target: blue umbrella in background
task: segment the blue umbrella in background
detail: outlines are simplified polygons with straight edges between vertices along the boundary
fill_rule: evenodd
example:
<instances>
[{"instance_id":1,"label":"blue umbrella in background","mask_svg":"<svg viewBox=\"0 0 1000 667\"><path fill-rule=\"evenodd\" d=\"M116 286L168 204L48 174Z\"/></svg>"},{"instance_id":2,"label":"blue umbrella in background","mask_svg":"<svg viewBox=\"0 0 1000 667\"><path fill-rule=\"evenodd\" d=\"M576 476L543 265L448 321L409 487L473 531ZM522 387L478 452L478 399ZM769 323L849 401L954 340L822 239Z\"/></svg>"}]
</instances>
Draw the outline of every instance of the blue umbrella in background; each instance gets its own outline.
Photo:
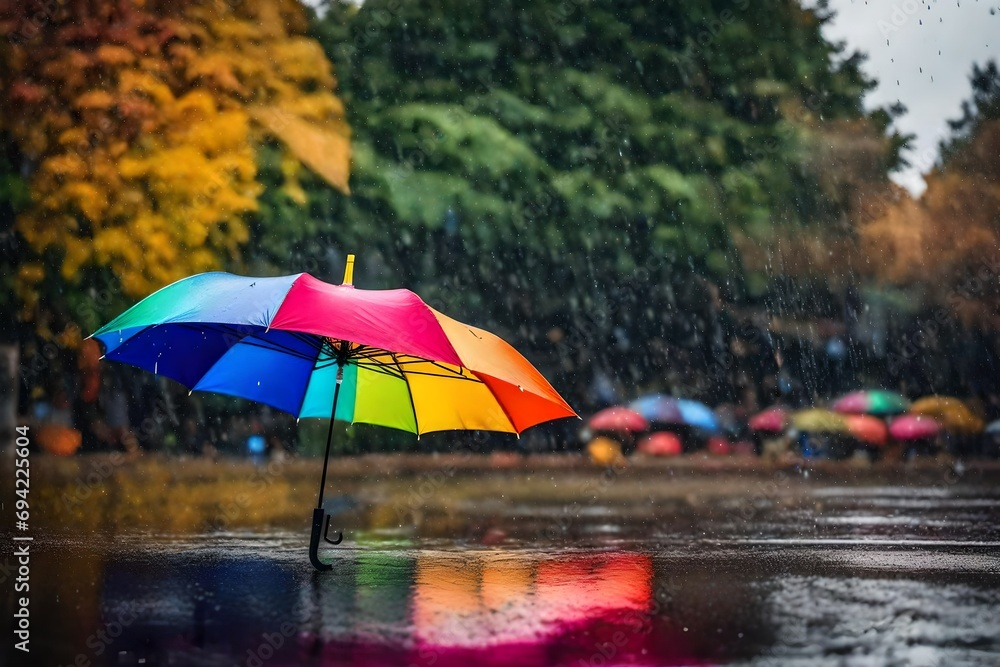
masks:
<instances>
[{"instance_id":1,"label":"blue umbrella in background","mask_svg":"<svg viewBox=\"0 0 1000 667\"><path fill-rule=\"evenodd\" d=\"M711 408L704 404L696 401L684 399L678 399L677 402L684 423L693 427L714 433L721 429L718 417Z\"/></svg>"},{"instance_id":2,"label":"blue umbrella in background","mask_svg":"<svg viewBox=\"0 0 1000 667\"><path fill-rule=\"evenodd\" d=\"M653 394L638 398L628 405L630 409L638 413L650 423L669 424L685 424L677 399L661 394Z\"/></svg>"},{"instance_id":3,"label":"blue umbrella in background","mask_svg":"<svg viewBox=\"0 0 1000 667\"><path fill-rule=\"evenodd\" d=\"M630 403L628 407L641 415L651 423L684 425L714 433L720 431L720 424L717 416L708 406L700 402L684 399L679 399L661 394L651 394L637 399Z\"/></svg>"}]
</instances>

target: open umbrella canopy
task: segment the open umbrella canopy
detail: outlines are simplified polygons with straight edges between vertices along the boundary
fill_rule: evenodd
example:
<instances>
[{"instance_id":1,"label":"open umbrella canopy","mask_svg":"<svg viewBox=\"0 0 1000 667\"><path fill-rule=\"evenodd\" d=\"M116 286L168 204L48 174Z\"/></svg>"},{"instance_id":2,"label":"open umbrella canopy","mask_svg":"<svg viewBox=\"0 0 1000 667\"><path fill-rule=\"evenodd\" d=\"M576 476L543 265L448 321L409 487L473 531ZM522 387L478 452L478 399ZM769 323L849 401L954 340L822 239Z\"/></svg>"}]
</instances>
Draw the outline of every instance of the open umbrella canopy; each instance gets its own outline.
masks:
<instances>
[{"instance_id":1,"label":"open umbrella canopy","mask_svg":"<svg viewBox=\"0 0 1000 667\"><path fill-rule=\"evenodd\" d=\"M603 436L599 436L589 441L586 447L587 453L592 463L604 467L624 463L625 458L622 452L622 448L621 443L613 439Z\"/></svg>"},{"instance_id":2,"label":"open umbrella canopy","mask_svg":"<svg viewBox=\"0 0 1000 667\"><path fill-rule=\"evenodd\" d=\"M761 412L751 417L748 424L751 429L755 431L771 433L778 433L784 430L788 425L790 416L787 409L779 406L775 406Z\"/></svg>"},{"instance_id":3,"label":"open umbrella canopy","mask_svg":"<svg viewBox=\"0 0 1000 667\"><path fill-rule=\"evenodd\" d=\"M696 401L685 399L678 399L678 405L683 422L690 426L714 433L720 430L720 423L718 418L714 411L706 405Z\"/></svg>"},{"instance_id":4,"label":"open umbrella canopy","mask_svg":"<svg viewBox=\"0 0 1000 667\"><path fill-rule=\"evenodd\" d=\"M651 456L676 456L683 453L683 444L679 436L673 433L665 432L656 432L645 437L638 443L637 450L642 453Z\"/></svg>"},{"instance_id":5,"label":"open umbrella canopy","mask_svg":"<svg viewBox=\"0 0 1000 667\"><path fill-rule=\"evenodd\" d=\"M660 394L653 394L638 398L627 406L638 413L651 423L678 424L684 423L680 408L676 398Z\"/></svg>"},{"instance_id":6,"label":"open umbrella canopy","mask_svg":"<svg viewBox=\"0 0 1000 667\"><path fill-rule=\"evenodd\" d=\"M885 423L879 418L867 415L851 414L845 417L848 434L865 443L875 445L886 445L888 438L888 429Z\"/></svg>"},{"instance_id":7,"label":"open umbrella canopy","mask_svg":"<svg viewBox=\"0 0 1000 667\"><path fill-rule=\"evenodd\" d=\"M811 408L798 411L792 414L789 425L800 431L813 432L840 433L848 432L848 424L844 415L820 408Z\"/></svg>"},{"instance_id":8,"label":"open umbrella canopy","mask_svg":"<svg viewBox=\"0 0 1000 667\"><path fill-rule=\"evenodd\" d=\"M843 396L833 403L832 410L843 413L883 415L891 415L905 413L909 407L909 401L898 393L885 390L863 390L849 393Z\"/></svg>"},{"instance_id":9,"label":"open umbrella canopy","mask_svg":"<svg viewBox=\"0 0 1000 667\"><path fill-rule=\"evenodd\" d=\"M638 398L629 404L629 408L636 411L651 423L672 424L686 425L712 432L719 431L719 422L717 416L708 406L696 401L684 399L679 399L661 394L653 394Z\"/></svg>"},{"instance_id":10,"label":"open umbrella canopy","mask_svg":"<svg viewBox=\"0 0 1000 667\"><path fill-rule=\"evenodd\" d=\"M963 402L956 398L936 395L922 398L912 404L910 413L933 417L946 430L969 434L980 433L984 427L984 422Z\"/></svg>"},{"instance_id":11,"label":"open umbrella canopy","mask_svg":"<svg viewBox=\"0 0 1000 667\"><path fill-rule=\"evenodd\" d=\"M624 406L613 406L602 410L592 415L585 425L593 432L606 431L616 433L625 433L629 434L649 430L649 423L642 415Z\"/></svg>"},{"instance_id":12,"label":"open umbrella canopy","mask_svg":"<svg viewBox=\"0 0 1000 667\"><path fill-rule=\"evenodd\" d=\"M489 332L458 322L428 306L409 290L362 290L349 285L331 285L306 274L266 278L243 277L224 273L205 273L182 280L151 295L93 334L104 346L106 359L127 363L170 378L193 390L228 394L262 402L299 417L330 417L333 392L340 373L342 384L336 415L337 420L380 425L420 434L451 429L477 429L518 433L535 424L576 414L539 372L509 345Z\"/></svg>"},{"instance_id":13,"label":"open umbrella canopy","mask_svg":"<svg viewBox=\"0 0 1000 667\"><path fill-rule=\"evenodd\" d=\"M172 379L193 390L208 391L259 401L299 417L329 417L326 452L312 524L309 559L319 571L332 569L317 558L320 539L339 545L343 535L331 540L323 500L334 420L374 424L419 434L447 430L483 430L518 433L541 422L576 415L570 407L532 365L498 336L449 318L429 306L410 290L361 290L352 285L354 255L349 255L343 285L327 284L305 273L287 276L258 278L215 272L196 275L168 286L151 295L95 333L107 359L129 364Z\"/></svg>"},{"instance_id":14,"label":"open umbrella canopy","mask_svg":"<svg viewBox=\"0 0 1000 667\"><path fill-rule=\"evenodd\" d=\"M924 415L916 415L911 414L900 416L893 420L889 426L889 432L894 439L905 441L934 437L941 430L941 426L934 418Z\"/></svg>"}]
</instances>

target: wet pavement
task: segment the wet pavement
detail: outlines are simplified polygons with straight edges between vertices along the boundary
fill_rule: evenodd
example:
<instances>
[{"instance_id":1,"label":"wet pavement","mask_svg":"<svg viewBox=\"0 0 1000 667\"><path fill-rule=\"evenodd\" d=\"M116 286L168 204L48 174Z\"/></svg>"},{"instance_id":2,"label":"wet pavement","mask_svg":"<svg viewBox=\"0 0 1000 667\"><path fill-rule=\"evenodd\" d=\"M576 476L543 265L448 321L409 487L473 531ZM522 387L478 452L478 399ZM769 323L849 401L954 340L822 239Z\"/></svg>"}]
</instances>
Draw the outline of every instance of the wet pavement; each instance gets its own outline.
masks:
<instances>
[{"instance_id":1,"label":"wet pavement","mask_svg":"<svg viewBox=\"0 0 1000 667\"><path fill-rule=\"evenodd\" d=\"M335 570L318 575L307 564L305 531L219 532L179 535L124 530L113 535L60 533L36 537L32 567L32 663L4 647L10 665L307 665L456 667L461 666L760 665L1000 665L1000 487L990 482L899 486L810 483L792 493L765 480L752 492L719 493L678 503L656 498L628 503L593 497L585 503L465 500L451 504L445 524L428 519L412 527L350 528L345 546L327 549Z\"/></svg>"}]
</instances>

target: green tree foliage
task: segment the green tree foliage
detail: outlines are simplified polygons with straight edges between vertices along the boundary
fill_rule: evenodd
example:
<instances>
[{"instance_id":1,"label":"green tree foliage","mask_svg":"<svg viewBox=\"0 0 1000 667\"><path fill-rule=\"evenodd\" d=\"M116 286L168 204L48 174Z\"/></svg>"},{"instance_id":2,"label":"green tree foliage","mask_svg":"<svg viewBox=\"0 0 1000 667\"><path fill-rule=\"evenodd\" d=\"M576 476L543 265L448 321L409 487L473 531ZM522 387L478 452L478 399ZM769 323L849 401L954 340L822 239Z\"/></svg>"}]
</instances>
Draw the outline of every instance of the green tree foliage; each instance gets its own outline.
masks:
<instances>
[{"instance_id":1,"label":"green tree foliage","mask_svg":"<svg viewBox=\"0 0 1000 667\"><path fill-rule=\"evenodd\" d=\"M282 183L280 161L262 159L262 181L276 184L263 195L256 223L258 262L325 274L329 247L360 251L371 282L411 286L437 307L492 327L532 354L579 403L587 394L593 367L627 382L706 395L712 387L695 381L725 348L718 299L746 301L768 286L767 246L786 228L825 229L843 220L862 183L882 183L898 159L899 137L885 137L892 112L864 115L861 96L874 84L860 73L861 57L823 39L821 28L830 17L823 7L811 12L792 1L752 7L746 0L704 0L684 4L567 0L536 3L370 0L361 5L335 2L326 5L313 30L336 66L354 135L352 198L338 198L307 174L300 182L307 200L300 208ZM748 251L760 260L748 269L744 258Z\"/></svg>"},{"instance_id":2,"label":"green tree foliage","mask_svg":"<svg viewBox=\"0 0 1000 667\"><path fill-rule=\"evenodd\" d=\"M362 251L362 260L381 267L371 279L412 286L433 304L495 328L528 351L580 401L596 367L625 381L698 393L711 388L691 384L724 349L717 299L744 300L761 293L768 281L766 257L749 271L742 255L771 243L780 229L831 226L843 218L862 181L882 182L898 158L898 143L885 136L890 114L864 116L861 96L874 84L860 73L861 58L822 38L825 8L809 12L793 1L751 7L747 0L660 3L554 0L535 3L371 0L362 4L332 2L313 29L335 64L355 135L351 199L332 198L314 179L301 181L308 195L306 206L295 210L289 193L273 187L263 197L257 225L262 261L324 271L326 245ZM279 223L286 234L270 235Z\"/></svg>"}]
</instances>

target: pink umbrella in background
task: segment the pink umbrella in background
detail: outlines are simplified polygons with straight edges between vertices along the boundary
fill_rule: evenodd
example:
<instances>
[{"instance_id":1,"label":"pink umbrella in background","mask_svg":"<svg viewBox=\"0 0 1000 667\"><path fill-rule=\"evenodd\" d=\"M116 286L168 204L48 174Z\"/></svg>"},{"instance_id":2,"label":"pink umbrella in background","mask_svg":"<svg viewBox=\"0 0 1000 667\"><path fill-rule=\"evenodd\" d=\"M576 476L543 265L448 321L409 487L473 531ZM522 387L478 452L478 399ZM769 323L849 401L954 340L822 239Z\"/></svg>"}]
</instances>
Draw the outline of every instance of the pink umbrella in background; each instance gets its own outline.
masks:
<instances>
[{"instance_id":1,"label":"pink umbrella in background","mask_svg":"<svg viewBox=\"0 0 1000 667\"><path fill-rule=\"evenodd\" d=\"M903 415L893 420L889 427L889 431L893 438L900 440L914 440L933 437L939 433L941 426L935 419L924 415Z\"/></svg>"},{"instance_id":2,"label":"pink umbrella in background","mask_svg":"<svg viewBox=\"0 0 1000 667\"><path fill-rule=\"evenodd\" d=\"M775 406L753 416L749 421L749 427L753 430L763 432L778 433L784 430L788 424L789 414L786 408Z\"/></svg>"},{"instance_id":3,"label":"pink umbrella in background","mask_svg":"<svg viewBox=\"0 0 1000 667\"><path fill-rule=\"evenodd\" d=\"M596 413L587 421L586 425L593 433L602 431L631 434L648 430L649 424L647 420L637 412L623 406L614 406L602 410Z\"/></svg>"}]
</instances>

